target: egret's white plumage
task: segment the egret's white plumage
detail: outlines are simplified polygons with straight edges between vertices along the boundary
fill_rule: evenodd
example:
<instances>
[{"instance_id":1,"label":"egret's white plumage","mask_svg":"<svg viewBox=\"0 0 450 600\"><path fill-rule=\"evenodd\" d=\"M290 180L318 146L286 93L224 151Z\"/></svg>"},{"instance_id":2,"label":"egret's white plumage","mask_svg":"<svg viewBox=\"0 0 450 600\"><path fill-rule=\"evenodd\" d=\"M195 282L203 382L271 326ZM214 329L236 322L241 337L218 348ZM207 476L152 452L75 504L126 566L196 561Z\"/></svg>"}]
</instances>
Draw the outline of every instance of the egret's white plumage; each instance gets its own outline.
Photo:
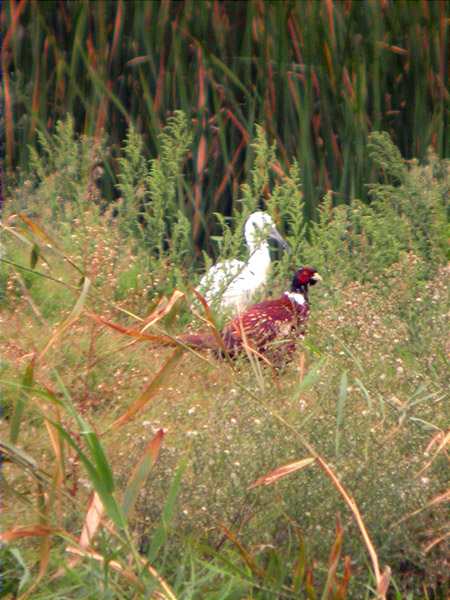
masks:
<instances>
[{"instance_id":1,"label":"egret's white plumage","mask_svg":"<svg viewBox=\"0 0 450 600\"><path fill-rule=\"evenodd\" d=\"M261 211L251 213L246 222L244 229L244 235L249 251L249 257L246 262L235 259L224 261L212 266L202 278L197 289L204 296L208 303L223 311L231 309L240 311L250 303L255 293L267 280L271 262L268 240L273 238L286 250L287 244L278 232L270 215Z\"/></svg>"}]
</instances>

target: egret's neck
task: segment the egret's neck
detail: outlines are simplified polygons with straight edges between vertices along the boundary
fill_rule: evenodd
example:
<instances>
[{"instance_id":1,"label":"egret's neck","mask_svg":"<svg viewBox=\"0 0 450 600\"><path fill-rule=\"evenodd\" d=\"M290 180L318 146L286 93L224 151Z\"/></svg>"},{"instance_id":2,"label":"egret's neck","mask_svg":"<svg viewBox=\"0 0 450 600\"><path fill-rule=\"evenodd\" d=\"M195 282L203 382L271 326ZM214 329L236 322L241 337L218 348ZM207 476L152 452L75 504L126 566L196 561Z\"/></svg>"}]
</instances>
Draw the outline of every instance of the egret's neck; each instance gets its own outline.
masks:
<instances>
[{"instance_id":1,"label":"egret's neck","mask_svg":"<svg viewBox=\"0 0 450 600\"><path fill-rule=\"evenodd\" d=\"M250 255L248 261L248 265L250 269L256 272L261 272L266 273L270 266L271 261L269 247L267 241L260 241L256 242L250 242L248 243Z\"/></svg>"}]
</instances>

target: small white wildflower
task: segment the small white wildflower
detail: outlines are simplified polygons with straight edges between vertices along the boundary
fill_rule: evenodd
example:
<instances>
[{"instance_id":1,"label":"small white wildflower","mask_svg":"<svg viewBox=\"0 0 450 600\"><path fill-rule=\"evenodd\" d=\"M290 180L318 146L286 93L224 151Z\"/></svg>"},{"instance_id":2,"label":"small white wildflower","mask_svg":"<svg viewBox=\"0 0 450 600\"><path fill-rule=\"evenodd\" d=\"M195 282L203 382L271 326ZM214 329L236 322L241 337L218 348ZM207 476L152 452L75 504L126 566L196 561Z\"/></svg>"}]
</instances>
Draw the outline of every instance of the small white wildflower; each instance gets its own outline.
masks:
<instances>
[{"instance_id":1,"label":"small white wildflower","mask_svg":"<svg viewBox=\"0 0 450 600\"><path fill-rule=\"evenodd\" d=\"M187 412L188 412L189 415L191 415L195 413L196 409L196 407L194 406L190 408L189 408Z\"/></svg>"}]
</instances>

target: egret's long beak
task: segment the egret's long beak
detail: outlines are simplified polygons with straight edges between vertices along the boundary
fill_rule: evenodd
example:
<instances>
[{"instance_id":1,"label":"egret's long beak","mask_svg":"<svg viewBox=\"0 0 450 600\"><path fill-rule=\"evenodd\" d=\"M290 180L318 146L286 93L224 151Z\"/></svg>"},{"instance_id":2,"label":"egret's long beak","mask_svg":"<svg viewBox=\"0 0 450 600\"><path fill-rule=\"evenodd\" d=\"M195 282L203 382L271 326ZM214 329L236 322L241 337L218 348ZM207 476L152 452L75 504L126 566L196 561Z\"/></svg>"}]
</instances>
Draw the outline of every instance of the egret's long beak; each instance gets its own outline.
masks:
<instances>
[{"instance_id":1,"label":"egret's long beak","mask_svg":"<svg viewBox=\"0 0 450 600\"><path fill-rule=\"evenodd\" d=\"M280 234L276 228L272 227L269 232L269 239L271 239L277 242L281 248L285 251L290 252L290 248L288 244Z\"/></svg>"}]
</instances>

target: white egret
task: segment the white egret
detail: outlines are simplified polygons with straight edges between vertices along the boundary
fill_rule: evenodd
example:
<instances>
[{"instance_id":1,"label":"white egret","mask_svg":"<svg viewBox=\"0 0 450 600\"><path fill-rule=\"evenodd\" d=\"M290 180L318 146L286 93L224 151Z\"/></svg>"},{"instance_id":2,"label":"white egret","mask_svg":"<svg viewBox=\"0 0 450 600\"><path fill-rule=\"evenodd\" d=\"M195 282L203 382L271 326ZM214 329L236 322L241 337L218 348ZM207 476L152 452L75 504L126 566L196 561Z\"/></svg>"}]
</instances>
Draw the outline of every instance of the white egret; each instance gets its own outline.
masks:
<instances>
[{"instance_id":1,"label":"white egret","mask_svg":"<svg viewBox=\"0 0 450 600\"><path fill-rule=\"evenodd\" d=\"M244 227L244 235L249 251L249 257L246 262L236 259L230 259L213 265L202 278L197 288L199 292L203 294L208 303L221 311L227 311L231 309L241 311L251 302L254 295L260 287L266 283L271 265L271 259L268 240L275 240L285 251L289 246L277 230L272 218L268 213L261 211L256 211L249 216Z\"/></svg>"}]
</instances>

